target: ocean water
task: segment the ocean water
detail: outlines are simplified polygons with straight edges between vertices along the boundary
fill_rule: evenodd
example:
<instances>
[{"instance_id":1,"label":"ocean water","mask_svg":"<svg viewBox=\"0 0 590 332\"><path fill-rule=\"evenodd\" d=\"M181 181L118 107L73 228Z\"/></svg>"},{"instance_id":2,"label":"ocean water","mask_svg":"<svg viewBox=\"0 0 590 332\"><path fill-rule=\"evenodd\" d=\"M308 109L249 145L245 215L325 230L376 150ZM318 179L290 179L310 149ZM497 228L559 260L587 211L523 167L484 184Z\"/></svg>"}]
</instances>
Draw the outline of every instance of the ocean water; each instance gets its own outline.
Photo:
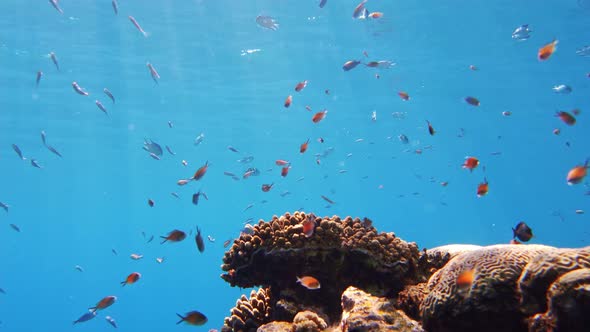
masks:
<instances>
[{"instance_id":1,"label":"ocean water","mask_svg":"<svg viewBox=\"0 0 590 332\"><path fill-rule=\"evenodd\" d=\"M109 0L60 1L61 15L48 1L6 0L0 2L0 82L4 82L0 93L0 201L10 206L8 212L0 210L0 289L0 331L109 330L105 315L115 318L121 331L149 331L220 328L239 295L250 291L233 288L220 279L224 240L236 238L250 217L251 223L290 211L302 210L322 215L370 217L379 231L392 232L425 248L451 243L490 244L509 242L516 222L525 221L536 235L530 242L573 248L589 244L588 215L574 212L588 209L587 183L567 186L566 173L590 157L588 125L590 59L575 52L589 43L590 0L505 1L386 1L368 0L367 9L385 13L380 19L355 20L351 16L358 0L329 0L323 9L314 1L208 1L154 1L120 0L116 16ZM118 301L89 322L71 324L106 295L117 295ZM202 311L210 320L201 327L175 326L177 315L194 310ZM172 148L157 161L141 148L146 138ZM177 228L192 233L184 242L160 244L160 237ZM581 110L576 125L568 127L554 115L557 110ZM557 50L547 62L537 60L538 48L558 38ZM216 242L206 240L206 251L198 253L193 238L197 226ZM175 182L191 177L207 160L210 165L204 178L181 187ZM258 15L270 15L280 24L277 30L266 29L255 22ZM512 40L513 29L528 23L532 31L528 40ZM472 173L460 167L466 156L477 156L482 163ZM121 288L119 283L132 271L143 274L138 283ZM368 68L363 64L383 59L396 63L389 69ZM284 179L275 163L278 158L290 161L292 168ZM478 199L475 189L487 178L490 193ZM562 83L572 87L571 94L556 94L551 87ZM209 197L194 206L190 197L200 189ZM162 77L155 84L146 65L149 61ZM364 63L347 72L341 68L348 59ZM131 14L148 34L145 38L127 18ZM326 119L313 124L312 114L327 109ZM482 104L476 108L463 101L466 96L478 97ZM241 179L248 167L259 168L260 175ZM90 94L82 97L71 88L74 80ZM40 140L44 130L47 144L60 152L62 159L48 150ZM17 144L27 159L21 161L10 145ZM117 99L114 105L101 89L108 88ZM309 80L302 92L294 92L296 83ZM309 138L309 150L301 155L298 148ZM58 57L59 72L48 55L51 51ZM283 106L286 96L294 95L289 109ZM236 161L247 156L255 158L248 165ZM96 107L95 99L103 103L108 116ZM397 95L405 90L411 97L406 102ZM132 253L145 255L140 261L129 259ZM263 192L260 185L273 183L271 191ZM410 142L404 145L397 136L406 134ZM44 72L37 88L35 82L37 71ZM435 128L435 135L429 135L426 120ZM193 141L202 133L205 139L197 146ZM31 167L32 157L44 168ZM223 174L236 173L238 182ZM328 205L322 194L336 203Z\"/></svg>"}]
</instances>

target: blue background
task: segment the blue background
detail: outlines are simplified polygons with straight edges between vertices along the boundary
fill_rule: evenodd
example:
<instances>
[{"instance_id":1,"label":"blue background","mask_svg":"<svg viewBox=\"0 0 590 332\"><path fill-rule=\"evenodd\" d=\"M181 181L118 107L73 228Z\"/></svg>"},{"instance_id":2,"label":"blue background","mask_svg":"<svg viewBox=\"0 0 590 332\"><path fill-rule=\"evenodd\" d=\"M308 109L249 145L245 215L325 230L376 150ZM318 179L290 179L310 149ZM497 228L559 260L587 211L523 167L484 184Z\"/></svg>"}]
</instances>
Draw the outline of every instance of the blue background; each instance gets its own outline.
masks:
<instances>
[{"instance_id":1,"label":"blue background","mask_svg":"<svg viewBox=\"0 0 590 332\"><path fill-rule=\"evenodd\" d=\"M370 217L376 227L428 248L449 243L495 244L509 242L515 223L525 221L534 229L533 243L572 247L588 245L588 216L574 211L588 208L587 185L567 186L566 173L589 157L588 103L590 60L574 53L588 42L590 2L586 0L498 1L368 1L367 9L385 13L379 20L352 20L351 15L357 1L330 0L322 10L315 1L157 1L121 0L117 17L108 1L61 1L62 16L47 1L5 0L0 3L0 146L0 201L10 205L9 213L0 210L0 286L7 294L0 294L0 328L7 331L64 330L105 295L118 295L118 301L92 321L73 327L82 331L110 330L103 317L113 316L122 331L174 329L178 314L198 309L210 318L200 330L219 328L238 296L249 291L231 287L219 278L224 240L237 237L247 218L270 220L272 215L300 209L322 215ZM158 240L146 244L150 235L161 236L176 228L194 232L185 242L160 245ZM172 148L176 153L155 161L141 148L145 137ZM341 67L345 61L390 60L398 64L386 71L360 66L346 73ZM555 38L559 39L558 50L547 62L537 61L537 49ZM555 111L582 109L576 125L568 128L554 116ZM189 177L208 160L211 165L203 180L178 188L176 180ZM206 242L206 252L198 253L193 238L196 225L217 242ZM227 170L241 176L248 167L258 167L262 175L237 182L222 174ZM260 14L273 16L281 26L277 31L261 28L254 20ZM528 23L533 31L528 41L514 41L510 35L517 26ZM38 170L16 156L10 144L17 144L27 158L35 158L45 167ZM471 173L461 168L465 156L477 156L482 164ZM293 163L288 177L282 178L274 160L283 158ZM118 283L135 270L144 276L135 284L122 288ZM40 131L46 130L48 143L64 154L61 160L41 144ZM485 176L489 182L489 195L478 199L474 192ZM190 196L202 188L210 199L192 206ZM569 96L553 93L552 86L568 84L574 89ZM151 62L162 77L157 86L151 78L145 62ZM132 15L150 35L144 39L126 16ZM328 116L317 125L310 121L312 114L325 108ZM91 94L84 98L73 91L71 81L76 81ZM314 155L331 147L335 150L317 166ZM106 86L118 99L114 106L101 91ZM57 71L47 54L55 51L62 71ZM464 103L465 96L479 97L479 108ZM99 98L111 114L108 118L93 103ZM310 137L309 151L299 155L299 145ZM296 82L310 81L301 93L293 91ZM276 183L268 194L259 190L262 183ZM425 120L431 121L437 133L429 137ZM236 160L251 154L253 163L244 165ZM406 90L412 99L403 102L396 94ZM282 107L286 96L294 95L290 109ZM328 208L320 195L333 199L337 203ZM396 136L406 134L411 144L403 145ZM145 255L141 261L130 260L131 252ZM193 140L202 132L206 138L196 147ZM45 73L35 89L36 71ZM261 49L253 54L240 55L246 49ZM404 119L392 117L393 112L404 112ZM370 121L371 111L377 111L377 122ZM153 209L147 206L148 197L156 201ZM166 257L164 264L156 264L155 257ZM552 135L553 128L561 128L561 136ZM20 227L20 234L9 227L11 223ZM228 151L229 144L241 152Z\"/></svg>"}]
</instances>

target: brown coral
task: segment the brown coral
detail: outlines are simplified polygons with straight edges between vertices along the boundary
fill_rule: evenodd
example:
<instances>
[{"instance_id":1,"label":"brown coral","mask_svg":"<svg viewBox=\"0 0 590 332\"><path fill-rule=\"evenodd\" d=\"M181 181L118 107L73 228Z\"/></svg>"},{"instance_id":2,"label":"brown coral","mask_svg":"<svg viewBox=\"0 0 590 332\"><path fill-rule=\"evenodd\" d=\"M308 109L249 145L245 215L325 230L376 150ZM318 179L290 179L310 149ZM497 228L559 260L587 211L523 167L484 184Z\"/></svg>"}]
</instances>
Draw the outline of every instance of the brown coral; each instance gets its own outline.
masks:
<instances>
[{"instance_id":1,"label":"brown coral","mask_svg":"<svg viewBox=\"0 0 590 332\"><path fill-rule=\"evenodd\" d=\"M295 328L295 332L318 332L322 331L328 327L326 321L314 312L310 311L300 311L295 317L293 321Z\"/></svg>"},{"instance_id":2,"label":"brown coral","mask_svg":"<svg viewBox=\"0 0 590 332\"><path fill-rule=\"evenodd\" d=\"M258 225L254 226L252 234L242 234L224 255L222 269L225 273L221 277L232 285L246 288L258 285L270 286L277 295L287 289L293 290L298 303L314 303L327 308L326 312L332 319L340 314L339 306L335 307L343 290L352 285L371 290L396 294L406 283L415 281L419 254L417 247L414 243L407 243L398 238L392 233L379 233L367 222L349 217L342 219L336 216L320 218L300 212L296 212L292 215L288 213L280 217L274 216L270 222L259 221ZM296 283L296 276L311 275L321 282L321 290L309 291ZM308 238L303 233L302 222L308 218L315 221L316 226L314 235Z\"/></svg>"},{"instance_id":3,"label":"brown coral","mask_svg":"<svg viewBox=\"0 0 590 332\"><path fill-rule=\"evenodd\" d=\"M580 249L556 249L552 252L541 255L532 260L530 264L526 267L521 276L519 282L519 289L522 294L521 305L521 309L527 314L531 314L547 311L546 293L552 283L557 280L560 276L570 271L582 268L590 268L590 247Z\"/></svg>"},{"instance_id":4,"label":"brown coral","mask_svg":"<svg viewBox=\"0 0 590 332\"><path fill-rule=\"evenodd\" d=\"M262 288L257 291L251 291L249 300L244 294L236 303L236 307L232 308L230 317L225 317L224 325L221 331L223 332L238 331L248 332L249 331L255 331L260 326L271 321L271 317L272 309L270 291L266 288Z\"/></svg>"},{"instance_id":5,"label":"brown coral","mask_svg":"<svg viewBox=\"0 0 590 332\"><path fill-rule=\"evenodd\" d=\"M532 258L540 254L552 252L556 248L538 245L495 245L464 253L454 258L432 276L427 284L430 292L421 305L421 314L425 329L431 331L511 331L526 330L526 316L519 312L519 295L517 289L517 282L523 270ZM459 288L456 282L459 275L466 271L474 271L475 278L468 289Z\"/></svg>"},{"instance_id":6,"label":"brown coral","mask_svg":"<svg viewBox=\"0 0 590 332\"><path fill-rule=\"evenodd\" d=\"M420 284L406 286L398 295L396 303L396 307L404 311L407 315L416 320L420 320L420 305L425 298L428 294L428 288L427 283L418 283Z\"/></svg>"}]
</instances>

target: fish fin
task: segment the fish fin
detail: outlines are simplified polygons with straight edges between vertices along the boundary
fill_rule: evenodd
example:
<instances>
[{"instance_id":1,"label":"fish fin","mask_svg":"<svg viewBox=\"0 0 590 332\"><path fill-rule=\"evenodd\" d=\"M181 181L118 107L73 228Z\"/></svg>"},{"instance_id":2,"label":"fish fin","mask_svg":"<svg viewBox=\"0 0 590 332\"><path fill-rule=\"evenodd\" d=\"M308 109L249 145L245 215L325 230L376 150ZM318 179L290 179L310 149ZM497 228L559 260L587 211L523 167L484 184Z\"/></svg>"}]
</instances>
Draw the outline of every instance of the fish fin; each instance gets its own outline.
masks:
<instances>
[{"instance_id":1,"label":"fish fin","mask_svg":"<svg viewBox=\"0 0 590 332\"><path fill-rule=\"evenodd\" d=\"M169 240L165 237L163 236L159 236L165 240L160 243L162 244L168 241Z\"/></svg>"},{"instance_id":2,"label":"fish fin","mask_svg":"<svg viewBox=\"0 0 590 332\"><path fill-rule=\"evenodd\" d=\"M177 325L181 323L185 320L185 319L186 318L181 315L177 313L176 313L177 315L181 320L176 323Z\"/></svg>"},{"instance_id":3,"label":"fish fin","mask_svg":"<svg viewBox=\"0 0 590 332\"><path fill-rule=\"evenodd\" d=\"M127 283L128 282L125 281L121 282L122 287L124 287Z\"/></svg>"}]
</instances>

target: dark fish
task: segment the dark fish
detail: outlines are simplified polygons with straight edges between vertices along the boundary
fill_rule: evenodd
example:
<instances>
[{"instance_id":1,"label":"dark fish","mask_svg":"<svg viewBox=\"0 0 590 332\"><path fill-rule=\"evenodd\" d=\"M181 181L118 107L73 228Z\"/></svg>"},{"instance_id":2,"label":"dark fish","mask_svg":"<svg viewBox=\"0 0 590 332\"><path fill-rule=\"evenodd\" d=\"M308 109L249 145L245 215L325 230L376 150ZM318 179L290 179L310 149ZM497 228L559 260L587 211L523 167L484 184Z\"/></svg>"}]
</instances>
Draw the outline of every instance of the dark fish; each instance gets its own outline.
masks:
<instances>
[{"instance_id":1,"label":"dark fish","mask_svg":"<svg viewBox=\"0 0 590 332\"><path fill-rule=\"evenodd\" d=\"M96 311L89 311L89 312L84 314L77 319L77 320L73 322L74 325L78 323L85 322L90 320L96 317Z\"/></svg>"},{"instance_id":2,"label":"dark fish","mask_svg":"<svg viewBox=\"0 0 590 332\"><path fill-rule=\"evenodd\" d=\"M48 145L46 146L48 150L60 157L63 157L56 149L51 146Z\"/></svg>"},{"instance_id":3,"label":"dark fish","mask_svg":"<svg viewBox=\"0 0 590 332\"><path fill-rule=\"evenodd\" d=\"M10 206L2 202L0 202L0 208L4 209L6 213L7 211L8 213L8 210Z\"/></svg>"},{"instance_id":4,"label":"dark fish","mask_svg":"<svg viewBox=\"0 0 590 332\"><path fill-rule=\"evenodd\" d=\"M199 326L204 324L208 321L207 317L203 314L197 311L193 311L186 313L184 317L181 315L177 313L177 315L181 320L176 323L177 325L183 322L187 323L187 324Z\"/></svg>"},{"instance_id":5,"label":"dark fish","mask_svg":"<svg viewBox=\"0 0 590 332\"><path fill-rule=\"evenodd\" d=\"M172 192L171 195L174 196L174 197L179 199L180 198L178 194L174 192Z\"/></svg>"},{"instance_id":6,"label":"dark fish","mask_svg":"<svg viewBox=\"0 0 590 332\"><path fill-rule=\"evenodd\" d=\"M115 320L110 316L106 316L105 319L107 322L115 328L117 328L117 324ZM115 3L115 1L112 2Z\"/></svg>"},{"instance_id":7,"label":"dark fish","mask_svg":"<svg viewBox=\"0 0 590 332\"><path fill-rule=\"evenodd\" d=\"M59 64L56 56L54 52L50 52L50 54L49 54L52 61L56 67L58 71L60 71Z\"/></svg>"},{"instance_id":8,"label":"dark fish","mask_svg":"<svg viewBox=\"0 0 590 332\"><path fill-rule=\"evenodd\" d=\"M20 228L16 225L14 224L10 224L10 227L14 230L18 232L20 232Z\"/></svg>"},{"instance_id":9,"label":"dark fish","mask_svg":"<svg viewBox=\"0 0 590 332\"><path fill-rule=\"evenodd\" d=\"M330 204L334 204L336 203L327 197L323 195L321 195L322 200L323 199Z\"/></svg>"},{"instance_id":10,"label":"dark fish","mask_svg":"<svg viewBox=\"0 0 590 332\"><path fill-rule=\"evenodd\" d=\"M429 133L431 136L435 134L436 132L430 122L427 120L428 129Z\"/></svg>"},{"instance_id":11,"label":"dark fish","mask_svg":"<svg viewBox=\"0 0 590 332\"><path fill-rule=\"evenodd\" d=\"M111 248L111 250L114 255L118 255L117 251L113 248L112 250Z\"/></svg>"},{"instance_id":12,"label":"dark fish","mask_svg":"<svg viewBox=\"0 0 590 332\"><path fill-rule=\"evenodd\" d=\"M31 159L31 164L33 167L40 168L40 169L43 168L43 167L39 165L36 159Z\"/></svg>"},{"instance_id":13,"label":"dark fish","mask_svg":"<svg viewBox=\"0 0 590 332\"><path fill-rule=\"evenodd\" d=\"M260 170L256 168L249 168L245 171L248 173L253 176L257 176L260 175Z\"/></svg>"},{"instance_id":14,"label":"dark fish","mask_svg":"<svg viewBox=\"0 0 590 332\"><path fill-rule=\"evenodd\" d=\"M144 139L144 144L143 149L147 151L156 155L157 156L161 156L163 153L163 151L160 145L157 143L151 140Z\"/></svg>"},{"instance_id":15,"label":"dark fish","mask_svg":"<svg viewBox=\"0 0 590 332\"><path fill-rule=\"evenodd\" d=\"M326 5L327 1L328 0L320 0L319 5L320 8L322 8Z\"/></svg>"},{"instance_id":16,"label":"dark fish","mask_svg":"<svg viewBox=\"0 0 590 332\"><path fill-rule=\"evenodd\" d=\"M112 101L114 105L115 102L115 98L113 94L106 88L104 88L103 91Z\"/></svg>"},{"instance_id":17,"label":"dark fish","mask_svg":"<svg viewBox=\"0 0 590 332\"><path fill-rule=\"evenodd\" d=\"M235 148L231 146L228 146L228 149L233 152L238 153L240 152Z\"/></svg>"},{"instance_id":18,"label":"dark fish","mask_svg":"<svg viewBox=\"0 0 590 332\"><path fill-rule=\"evenodd\" d=\"M197 233L195 237L195 241L198 249L200 253L204 252L205 248L204 242L202 237L200 229L197 226Z\"/></svg>"},{"instance_id":19,"label":"dark fish","mask_svg":"<svg viewBox=\"0 0 590 332\"><path fill-rule=\"evenodd\" d=\"M524 222L519 222L513 230L513 237L525 242L529 241L533 236L532 229Z\"/></svg>"},{"instance_id":20,"label":"dark fish","mask_svg":"<svg viewBox=\"0 0 590 332\"><path fill-rule=\"evenodd\" d=\"M107 110L103 104L98 100L95 100L95 102L96 106L108 116L109 115Z\"/></svg>"},{"instance_id":21,"label":"dark fish","mask_svg":"<svg viewBox=\"0 0 590 332\"><path fill-rule=\"evenodd\" d=\"M192 198L192 202L194 205L198 205L199 199L199 197L202 195L207 201L208 199L207 194L199 190L197 193L193 194Z\"/></svg>"},{"instance_id":22,"label":"dark fish","mask_svg":"<svg viewBox=\"0 0 590 332\"><path fill-rule=\"evenodd\" d=\"M112 0L112 6L115 14L117 15L118 13L118 5L116 0ZM108 321L108 317L107 315L107 319ZM116 328L116 325L112 325L115 326Z\"/></svg>"},{"instance_id":23,"label":"dark fish","mask_svg":"<svg viewBox=\"0 0 590 332\"><path fill-rule=\"evenodd\" d=\"M43 76L43 72L42 71L38 71L36 77L36 86L38 87L40 81L42 76Z\"/></svg>"},{"instance_id":24,"label":"dark fish","mask_svg":"<svg viewBox=\"0 0 590 332\"><path fill-rule=\"evenodd\" d=\"M171 155L175 155L175 154L171 149L170 147L166 145L167 146L165 146L167 150Z\"/></svg>"},{"instance_id":25,"label":"dark fish","mask_svg":"<svg viewBox=\"0 0 590 332\"><path fill-rule=\"evenodd\" d=\"M23 155L21 150L20 149L16 144L12 144L12 147L17 154L21 159L22 160L26 160L26 159Z\"/></svg>"},{"instance_id":26,"label":"dark fish","mask_svg":"<svg viewBox=\"0 0 590 332\"><path fill-rule=\"evenodd\" d=\"M153 241L154 237L154 235L152 235L148 240L146 243L149 243Z\"/></svg>"},{"instance_id":27,"label":"dark fish","mask_svg":"<svg viewBox=\"0 0 590 332\"><path fill-rule=\"evenodd\" d=\"M408 144L409 143L409 139L408 138L405 134L402 134L398 136L399 140L404 144Z\"/></svg>"},{"instance_id":28,"label":"dark fish","mask_svg":"<svg viewBox=\"0 0 590 332\"><path fill-rule=\"evenodd\" d=\"M148 204L151 208L152 207L156 204L155 203L152 199L148 199Z\"/></svg>"},{"instance_id":29,"label":"dark fish","mask_svg":"<svg viewBox=\"0 0 590 332\"><path fill-rule=\"evenodd\" d=\"M358 66L361 62L357 60L352 60L345 62L345 63L342 68L344 71L348 71L352 69L353 69Z\"/></svg>"},{"instance_id":30,"label":"dark fish","mask_svg":"<svg viewBox=\"0 0 590 332\"><path fill-rule=\"evenodd\" d=\"M4 289L0 288L0 293L5 294L6 294L6 291Z\"/></svg>"},{"instance_id":31,"label":"dark fish","mask_svg":"<svg viewBox=\"0 0 590 332\"><path fill-rule=\"evenodd\" d=\"M263 16L261 15L256 17L256 21L259 26L275 31L279 29L279 25L276 21L276 20L269 16Z\"/></svg>"}]
</instances>

